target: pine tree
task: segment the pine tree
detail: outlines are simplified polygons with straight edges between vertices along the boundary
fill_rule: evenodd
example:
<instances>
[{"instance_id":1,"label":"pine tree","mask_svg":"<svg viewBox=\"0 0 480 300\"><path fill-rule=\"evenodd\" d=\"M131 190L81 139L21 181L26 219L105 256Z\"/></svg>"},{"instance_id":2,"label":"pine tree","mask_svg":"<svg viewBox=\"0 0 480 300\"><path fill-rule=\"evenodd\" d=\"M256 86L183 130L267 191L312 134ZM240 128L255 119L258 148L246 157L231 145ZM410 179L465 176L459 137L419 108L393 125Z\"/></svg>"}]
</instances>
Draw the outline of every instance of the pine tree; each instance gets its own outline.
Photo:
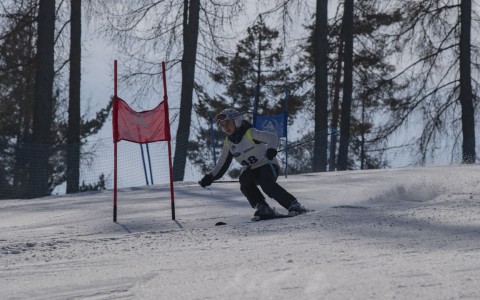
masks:
<instances>
[{"instance_id":1,"label":"pine tree","mask_svg":"<svg viewBox=\"0 0 480 300\"><path fill-rule=\"evenodd\" d=\"M31 172L31 164L36 158L37 153L32 143L33 123L33 114L36 66L35 60L37 51L36 49L38 5L37 1L23 1L19 2L11 2L9 7L3 7L3 26L0 32L0 100L1 104L0 109L0 166L3 170L0 174L0 199L33 197L28 194L30 179L38 175ZM49 143L42 146L48 149L47 184L43 193L50 194L53 189L66 180L66 159L67 121L62 118L65 114L64 95L57 89L52 95L51 129L48 137ZM98 111L96 117L90 120L79 120L80 136L81 142L85 141L86 137L96 134L105 122L111 109L111 100L105 108ZM57 85L62 85L61 78L57 73Z\"/></svg>"},{"instance_id":2,"label":"pine tree","mask_svg":"<svg viewBox=\"0 0 480 300\"><path fill-rule=\"evenodd\" d=\"M340 141L338 156L337 167L338 170L347 170L348 154L348 150L350 138L351 113L353 86L353 30L354 8L354 0L344 0L344 10L342 22L342 38L344 42L344 51L343 64L344 62L343 98L341 104Z\"/></svg>"},{"instance_id":3,"label":"pine tree","mask_svg":"<svg viewBox=\"0 0 480 300\"><path fill-rule=\"evenodd\" d=\"M258 98L257 113L266 115L277 114L284 110L285 85L292 81L292 72L290 68L285 62L279 36L277 31L268 27L260 17L255 24L247 29L247 36L237 43L236 52L232 57L223 56L217 57L219 67L217 71L211 74L212 80L220 86L224 88L224 92L213 96L206 92L202 86L197 86L199 97L199 104L194 106L196 113L201 119L202 124L209 123L209 110L215 114L228 107L235 108L243 114L243 118L251 122L253 117L256 94ZM190 143L189 158L205 172L213 167L212 149L210 127L202 125L198 129L196 141ZM301 104L300 98L290 94L288 107L289 115L293 118ZM223 134L214 126L215 142L215 149L220 150L223 143ZM234 171L230 175L236 176Z\"/></svg>"},{"instance_id":4,"label":"pine tree","mask_svg":"<svg viewBox=\"0 0 480 300\"><path fill-rule=\"evenodd\" d=\"M244 1L240 0L225 1L175 0L156 1L144 0L133 1L127 0L102 0L90 2L100 11L99 19L106 20L105 15L109 15L106 27L106 36L122 48L128 58L125 62L127 83L135 85L141 98L158 86L160 60L167 60L167 66L174 68L178 62L181 67L181 78L180 107L178 117L178 126L175 138L175 149L173 167L174 181L183 181L187 159L188 144L192 123L192 105L194 101L194 83L199 69L204 69L218 53L223 51L225 38L233 27L234 21L244 9ZM174 114L172 119L177 119Z\"/></svg>"},{"instance_id":5,"label":"pine tree","mask_svg":"<svg viewBox=\"0 0 480 300\"><path fill-rule=\"evenodd\" d=\"M312 49L313 53L315 82L314 86L315 90L314 94L315 112L314 118L315 122L314 137L315 137L313 154L312 167L314 172L327 171L327 156L328 138L327 134L328 128L328 1L324 0L317 0L316 5L315 26L313 30L314 38L312 39L313 45Z\"/></svg>"},{"instance_id":6,"label":"pine tree","mask_svg":"<svg viewBox=\"0 0 480 300\"><path fill-rule=\"evenodd\" d=\"M378 148L383 148L383 140L375 140L376 126L373 120L376 112L383 109L383 103L396 100L399 91L405 88L390 78L396 68L388 62L392 53L390 48L386 46L388 39L383 33L388 27L399 22L401 18L396 11L385 13L377 9L374 1L368 0L357 0L356 7L352 26L354 38L353 48L352 99L349 132L350 136L348 146L349 151L346 162L346 169L361 168L376 168L385 166L386 162L382 158L382 151L374 151ZM341 16L335 16L329 25L329 60L330 80L329 84L331 125L329 166L329 170L336 170L336 152L338 140L343 138L342 134L338 136L333 134L338 131L339 118L345 116L340 114L340 100L344 92L343 70L344 56L343 22ZM303 97L306 101L306 107L311 106L313 92L309 87L313 86L312 76L313 72L313 26L309 26L312 34L302 48L303 54L296 68L299 70L298 85L303 87L304 92ZM295 152L292 151L292 158L307 168L302 172L311 171L308 163L301 163L304 158L294 156ZM312 144L306 144L302 146L307 154L312 152ZM310 131L301 140L309 140L313 137Z\"/></svg>"},{"instance_id":7,"label":"pine tree","mask_svg":"<svg viewBox=\"0 0 480 300\"><path fill-rule=\"evenodd\" d=\"M392 45L402 51L401 54L409 59L395 76L396 80L402 80L409 85L408 92L401 101L389 101L388 106L389 119L378 134L378 139L385 139L409 125L413 120L418 130L411 132L412 139L404 143L416 145L411 150L416 154L421 153L417 163L425 163L429 155L433 158L450 150L452 158L458 157L465 163L475 162L475 133L474 108L478 105L475 101L475 91L479 89L478 81L472 80L472 72L478 72L478 65L471 61L472 53L478 54L478 45L473 44L470 35L472 24L471 0L452 1L408 0L393 2L385 10L398 10L403 18L396 30L390 33ZM438 153L435 149L442 149Z\"/></svg>"},{"instance_id":8,"label":"pine tree","mask_svg":"<svg viewBox=\"0 0 480 300\"><path fill-rule=\"evenodd\" d=\"M56 11L55 0L39 0L38 29L36 60L36 66L35 87L33 116L32 143L33 148L29 151L36 154L32 158L30 166L30 181L28 193L28 197L39 197L48 195L48 164L51 140L51 127L53 116L53 96L54 62L55 28Z\"/></svg>"},{"instance_id":9,"label":"pine tree","mask_svg":"<svg viewBox=\"0 0 480 300\"><path fill-rule=\"evenodd\" d=\"M67 193L75 193L79 191L80 171L80 137L81 115L81 100L80 96L81 76L81 12L82 8L81 4L81 0L71 0L71 15L70 22L71 26L70 51L69 100L69 110L67 137L67 142L68 146L67 153Z\"/></svg>"},{"instance_id":10,"label":"pine tree","mask_svg":"<svg viewBox=\"0 0 480 300\"><path fill-rule=\"evenodd\" d=\"M355 84L353 88L355 102L353 102L352 109L350 133L350 156L356 158L346 165L352 168L368 169L385 167L388 163L384 155L385 141L375 142L375 132L379 126L374 120L382 113L385 103L395 99L399 99L398 95L407 87L391 79L391 75L396 69L390 58L396 51L387 46L389 39L385 35L391 26L397 24L402 20L398 11L386 13L377 9L375 1L367 0L357 0L355 7L354 29L353 33L357 41L355 45L355 54L353 58Z\"/></svg>"},{"instance_id":11,"label":"pine tree","mask_svg":"<svg viewBox=\"0 0 480 300\"><path fill-rule=\"evenodd\" d=\"M11 13L4 14L0 43L0 104L0 152L0 167L3 171L0 174L0 198L15 196L18 191L24 190L29 176L28 150L26 145L31 143L32 135L33 94L35 79L35 44L36 30L35 26L36 6L27 2L18 7L13 6L8 8Z\"/></svg>"}]
</instances>

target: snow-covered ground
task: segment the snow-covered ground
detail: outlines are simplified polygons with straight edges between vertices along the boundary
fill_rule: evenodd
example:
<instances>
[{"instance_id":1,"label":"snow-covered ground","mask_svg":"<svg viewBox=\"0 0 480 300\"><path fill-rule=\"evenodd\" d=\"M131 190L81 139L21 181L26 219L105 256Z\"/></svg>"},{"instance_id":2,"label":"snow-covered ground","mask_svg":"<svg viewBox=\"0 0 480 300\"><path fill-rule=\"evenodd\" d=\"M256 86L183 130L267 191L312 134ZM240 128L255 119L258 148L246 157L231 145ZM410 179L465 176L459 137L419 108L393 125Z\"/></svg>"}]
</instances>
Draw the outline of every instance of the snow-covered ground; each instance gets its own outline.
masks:
<instances>
[{"instance_id":1,"label":"snow-covered ground","mask_svg":"<svg viewBox=\"0 0 480 300\"><path fill-rule=\"evenodd\" d=\"M309 174L280 179L280 183L304 204L315 211L295 218L250 222L253 211L240 193L238 183L215 183L208 191L191 182L176 184L176 221L171 220L168 186L156 186L120 190L119 195L118 223L112 223L112 192L108 191L30 200L0 200L0 299L361 299L480 299L480 166L462 166L341 172ZM283 210L275 201L268 201L279 210ZM218 222L226 222L225 226L214 226Z\"/></svg>"}]
</instances>

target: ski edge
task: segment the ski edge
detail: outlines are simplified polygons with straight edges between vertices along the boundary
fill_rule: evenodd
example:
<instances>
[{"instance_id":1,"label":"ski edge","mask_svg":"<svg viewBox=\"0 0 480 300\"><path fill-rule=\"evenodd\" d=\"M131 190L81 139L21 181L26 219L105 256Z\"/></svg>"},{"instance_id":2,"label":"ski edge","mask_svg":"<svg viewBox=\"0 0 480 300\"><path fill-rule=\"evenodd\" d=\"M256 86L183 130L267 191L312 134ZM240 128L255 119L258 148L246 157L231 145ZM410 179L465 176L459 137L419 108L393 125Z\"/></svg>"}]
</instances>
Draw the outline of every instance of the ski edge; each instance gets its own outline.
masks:
<instances>
[{"instance_id":1,"label":"ski edge","mask_svg":"<svg viewBox=\"0 0 480 300\"><path fill-rule=\"evenodd\" d=\"M307 209L306 211L300 214L283 214L275 212L275 216L268 217L266 218L262 218L258 216L255 216L251 218L251 221L254 222L270 220L284 218L289 218L294 217L305 214L306 213L312 212L315 210Z\"/></svg>"}]
</instances>

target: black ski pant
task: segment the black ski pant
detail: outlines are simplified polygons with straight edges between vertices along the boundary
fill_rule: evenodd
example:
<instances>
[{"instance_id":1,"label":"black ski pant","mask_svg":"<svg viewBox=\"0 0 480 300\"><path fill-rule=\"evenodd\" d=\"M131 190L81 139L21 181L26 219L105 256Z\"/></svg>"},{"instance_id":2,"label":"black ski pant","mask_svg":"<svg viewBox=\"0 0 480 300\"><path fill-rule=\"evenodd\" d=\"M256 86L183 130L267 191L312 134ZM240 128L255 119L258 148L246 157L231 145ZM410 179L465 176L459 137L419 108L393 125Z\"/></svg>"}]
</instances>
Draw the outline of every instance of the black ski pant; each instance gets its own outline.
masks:
<instances>
[{"instance_id":1,"label":"black ski pant","mask_svg":"<svg viewBox=\"0 0 480 300\"><path fill-rule=\"evenodd\" d=\"M279 167L274 164L268 164L257 168L245 170L240 176L239 181L241 190L248 200L251 206L254 208L260 203L267 204L264 196L258 188L258 184L269 197L274 199L282 206L287 209L288 209L291 204L296 201L296 198L288 192L276 182L278 175L276 177L273 172L272 167L275 168L275 174L279 174Z\"/></svg>"}]
</instances>

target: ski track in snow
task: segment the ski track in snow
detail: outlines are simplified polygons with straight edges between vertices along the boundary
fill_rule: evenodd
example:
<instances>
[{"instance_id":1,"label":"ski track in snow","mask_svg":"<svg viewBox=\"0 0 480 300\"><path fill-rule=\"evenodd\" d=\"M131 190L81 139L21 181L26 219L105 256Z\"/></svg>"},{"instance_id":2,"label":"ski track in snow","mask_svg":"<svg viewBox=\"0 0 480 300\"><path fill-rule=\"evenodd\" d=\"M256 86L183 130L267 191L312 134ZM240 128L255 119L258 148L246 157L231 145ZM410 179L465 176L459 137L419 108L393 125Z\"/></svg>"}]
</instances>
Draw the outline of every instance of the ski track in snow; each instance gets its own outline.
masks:
<instances>
[{"instance_id":1,"label":"ski track in snow","mask_svg":"<svg viewBox=\"0 0 480 300\"><path fill-rule=\"evenodd\" d=\"M480 237L479 166L454 167L340 172L301 175L280 179L280 183L306 206L316 210L293 218L250 222L253 211L240 193L238 183L219 183L206 190L192 183L175 184L177 221L171 220L168 186L153 186L120 190L118 201L118 223L112 223L112 191L95 192L30 200L0 200L0 299L292 299L480 299ZM270 198L269 203L281 212L283 208ZM214 226L221 221L227 225Z\"/></svg>"}]
</instances>

